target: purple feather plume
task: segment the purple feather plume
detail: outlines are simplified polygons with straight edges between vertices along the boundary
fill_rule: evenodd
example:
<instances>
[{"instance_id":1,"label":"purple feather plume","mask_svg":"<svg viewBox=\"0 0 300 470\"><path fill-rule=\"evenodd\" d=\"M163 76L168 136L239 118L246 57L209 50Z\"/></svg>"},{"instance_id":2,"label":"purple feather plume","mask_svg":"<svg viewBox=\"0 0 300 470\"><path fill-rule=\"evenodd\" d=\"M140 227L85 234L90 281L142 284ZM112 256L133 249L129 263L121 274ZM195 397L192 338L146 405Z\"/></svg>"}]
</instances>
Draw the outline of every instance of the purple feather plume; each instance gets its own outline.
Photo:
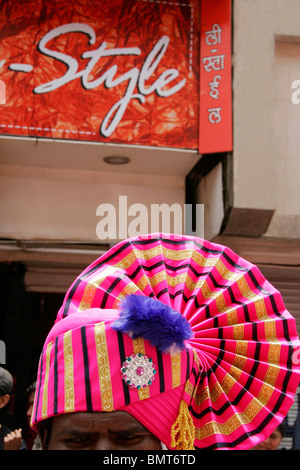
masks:
<instances>
[{"instance_id":1,"label":"purple feather plume","mask_svg":"<svg viewBox=\"0 0 300 470\"><path fill-rule=\"evenodd\" d=\"M191 338L193 335L191 327L188 321L178 312L174 310L169 306L156 299L139 295L131 294L121 301L120 312L120 317L113 323L112 328L117 331L128 334L133 339L141 337L148 341L159 350L164 353L174 353L185 349L184 341Z\"/></svg>"}]
</instances>

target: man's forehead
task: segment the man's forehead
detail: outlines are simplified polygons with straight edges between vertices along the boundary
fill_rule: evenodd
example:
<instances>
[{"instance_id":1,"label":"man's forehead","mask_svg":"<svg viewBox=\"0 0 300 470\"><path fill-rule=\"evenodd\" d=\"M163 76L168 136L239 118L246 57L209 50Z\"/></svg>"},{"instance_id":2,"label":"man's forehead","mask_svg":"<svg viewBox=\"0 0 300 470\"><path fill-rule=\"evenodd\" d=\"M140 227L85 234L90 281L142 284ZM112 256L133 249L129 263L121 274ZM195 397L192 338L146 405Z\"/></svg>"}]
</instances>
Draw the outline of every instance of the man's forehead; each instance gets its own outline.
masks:
<instances>
[{"instance_id":1,"label":"man's forehead","mask_svg":"<svg viewBox=\"0 0 300 470\"><path fill-rule=\"evenodd\" d=\"M117 428L122 429L145 429L143 425L135 418L127 412L118 410L114 412L81 412L64 414L53 418L53 426L57 430L71 429L76 430L82 429L97 430L98 428L102 430L106 429L112 430Z\"/></svg>"}]
</instances>

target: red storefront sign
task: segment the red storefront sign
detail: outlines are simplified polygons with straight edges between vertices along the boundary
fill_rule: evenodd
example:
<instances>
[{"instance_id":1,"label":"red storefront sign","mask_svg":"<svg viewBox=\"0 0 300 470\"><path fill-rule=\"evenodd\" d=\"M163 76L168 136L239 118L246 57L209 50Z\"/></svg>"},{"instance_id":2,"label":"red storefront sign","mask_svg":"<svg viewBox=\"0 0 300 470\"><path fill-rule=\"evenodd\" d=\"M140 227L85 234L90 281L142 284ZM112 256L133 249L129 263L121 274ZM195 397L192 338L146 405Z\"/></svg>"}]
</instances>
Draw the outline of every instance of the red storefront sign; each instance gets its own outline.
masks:
<instances>
[{"instance_id":1,"label":"red storefront sign","mask_svg":"<svg viewBox=\"0 0 300 470\"><path fill-rule=\"evenodd\" d=\"M199 77L202 73L200 61L200 2L196 0L142 0L70 1L51 2L32 0L24 2L13 0L0 0L0 79L5 85L5 98L1 105L0 134L25 136L179 148L199 149ZM215 1L202 3L202 13L209 10ZM200 135L202 130L200 119Z\"/></svg>"},{"instance_id":2,"label":"red storefront sign","mask_svg":"<svg viewBox=\"0 0 300 470\"><path fill-rule=\"evenodd\" d=\"M200 96L199 119L199 153L216 153L232 150L232 109L231 36L231 0L201 0L201 18L200 65Z\"/></svg>"}]
</instances>

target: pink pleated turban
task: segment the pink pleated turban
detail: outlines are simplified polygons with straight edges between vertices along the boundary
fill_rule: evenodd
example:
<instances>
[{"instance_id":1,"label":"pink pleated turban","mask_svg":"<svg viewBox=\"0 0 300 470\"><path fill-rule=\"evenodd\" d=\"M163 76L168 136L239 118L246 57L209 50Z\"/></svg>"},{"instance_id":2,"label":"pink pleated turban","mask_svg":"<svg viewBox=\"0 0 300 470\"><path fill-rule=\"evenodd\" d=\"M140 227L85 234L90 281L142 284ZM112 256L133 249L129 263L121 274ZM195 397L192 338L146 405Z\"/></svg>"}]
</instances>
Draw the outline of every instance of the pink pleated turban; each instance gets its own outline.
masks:
<instances>
[{"instance_id":1,"label":"pink pleated turban","mask_svg":"<svg viewBox=\"0 0 300 470\"><path fill-rule=\"evenodd\" d=\"M248 449L269 436L286 415L293 402L300 376L299 364L293 358L299 344L294 318L287 312L280 294L263 276L257 267L243 259L226 247L196 237L168 235L158 233L122 241L86 268L74 282L67 293L54 325L47 338L40 358L32 423L35 430L40 421L62 414L81 411L108 412L124 410L131 414L155 435L170 449Z\"/></svg>"}]
</instances>

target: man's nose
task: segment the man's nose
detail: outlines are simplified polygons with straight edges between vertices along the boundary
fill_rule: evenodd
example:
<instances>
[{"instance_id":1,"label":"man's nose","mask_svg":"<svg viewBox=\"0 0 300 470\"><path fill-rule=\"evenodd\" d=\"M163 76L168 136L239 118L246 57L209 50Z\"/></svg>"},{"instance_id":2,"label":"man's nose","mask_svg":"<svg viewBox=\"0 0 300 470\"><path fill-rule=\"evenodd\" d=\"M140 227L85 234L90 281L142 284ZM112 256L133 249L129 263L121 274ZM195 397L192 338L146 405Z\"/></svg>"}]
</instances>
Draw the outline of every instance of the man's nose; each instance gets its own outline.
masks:
<instances>
[{"instance_id":1,"label":"man's nose","mask_svg":"<svg viewBox=\"0 0 300 470\"><path fill-rule=\"evenodd\" d=\"M265 446L266 449L270 449L271 447L271 441L269 436L264 442Z\"/></svg>"},{"instance_id":2,"label":"man's nose","mask_svg":"<svg viewBox=\"0 0 300 470\"><path fill-rule=\"evenodd\" d=\"M101 436L102 437L98 436L100 437L94 442L93 449L91 450L116 450L116 449L113 443L109 437Z\"/></svg>"}]
</instances>

